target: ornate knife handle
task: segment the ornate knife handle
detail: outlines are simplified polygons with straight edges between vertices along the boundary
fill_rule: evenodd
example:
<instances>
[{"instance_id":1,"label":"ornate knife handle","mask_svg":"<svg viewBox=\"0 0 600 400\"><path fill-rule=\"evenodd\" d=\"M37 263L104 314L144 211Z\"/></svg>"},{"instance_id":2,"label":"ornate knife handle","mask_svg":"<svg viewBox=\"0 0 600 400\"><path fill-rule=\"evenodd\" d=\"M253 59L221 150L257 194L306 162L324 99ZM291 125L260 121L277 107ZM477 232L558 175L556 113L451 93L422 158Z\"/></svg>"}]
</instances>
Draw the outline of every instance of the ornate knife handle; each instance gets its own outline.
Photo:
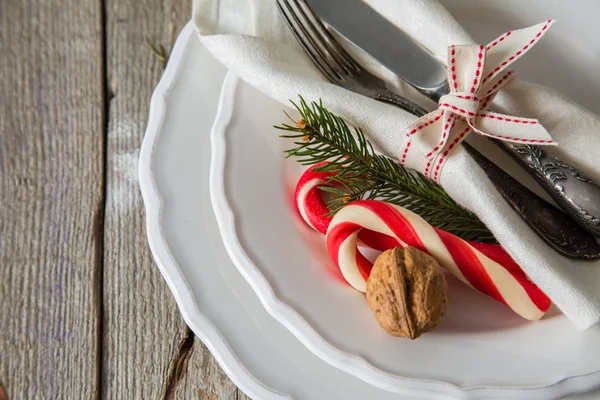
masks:
<instances>
[{"instance_id":1,"label":"ornate knife handle","mask_svg":"<svg viewBox=\"0 0 600 400\"><path fill-rule=\"evenodd\" d=\"M539 146L510 144L502 142L502 147L516 160L529 171L532 176L536 179L561 207L567 213L580 225L595 236L600 238L600 183L571 165L553 156L547 151Z\"/></svg>"},{"instance_id":2,"label":"ornate knife handle","mask_svg":"<svg viewBox=\"0 0 600 400\"><path fill-rule=\"evenodd\" d=\"M513 178L486 158L467 143L463 141L462 145L483 170L499 192L512 207L544 241L561 254L571 258L596 259L600 257L600 247L594 238L585 231L572 219L561 211L538 196Z\"/></svg>"}]
</instances>

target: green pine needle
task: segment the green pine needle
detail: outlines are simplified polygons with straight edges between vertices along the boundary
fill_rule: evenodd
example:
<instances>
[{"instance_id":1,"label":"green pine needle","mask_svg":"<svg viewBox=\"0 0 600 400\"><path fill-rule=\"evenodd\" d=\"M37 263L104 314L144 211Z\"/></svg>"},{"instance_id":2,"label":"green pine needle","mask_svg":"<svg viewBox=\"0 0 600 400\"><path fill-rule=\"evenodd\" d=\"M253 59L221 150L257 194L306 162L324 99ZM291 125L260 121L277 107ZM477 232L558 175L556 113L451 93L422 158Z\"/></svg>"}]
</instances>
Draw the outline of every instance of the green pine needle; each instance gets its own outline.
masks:
<instances>
[{"instance_id":1,"label":"green pine needle","mask_svg":"<svg viewBox=\"0 0 600 400\"><path fill-rule=\"evenodd\" d=\"M302 165L312 165L324 161L329 163L314 170L338 173L329 178L328 185L319 188L335 195L327 203L333 215L348 202L363 199L377 199L404 207L419 215L432 225L468 240L494 243L495 239L493 235L475 214L461 207L440 187L420 173L406 170L395 161L383 155L376 153L359 128L351 129L343 119L324 108L321 102L309 104L300 96L300 104L292 103L300 114L302 123L296 124L295 120L286 113L294 125L284 124L274 127L292 133L281 136L294 140L294 147L285 151L287 157L296 157Z\"/></svg>"}]
</instances>

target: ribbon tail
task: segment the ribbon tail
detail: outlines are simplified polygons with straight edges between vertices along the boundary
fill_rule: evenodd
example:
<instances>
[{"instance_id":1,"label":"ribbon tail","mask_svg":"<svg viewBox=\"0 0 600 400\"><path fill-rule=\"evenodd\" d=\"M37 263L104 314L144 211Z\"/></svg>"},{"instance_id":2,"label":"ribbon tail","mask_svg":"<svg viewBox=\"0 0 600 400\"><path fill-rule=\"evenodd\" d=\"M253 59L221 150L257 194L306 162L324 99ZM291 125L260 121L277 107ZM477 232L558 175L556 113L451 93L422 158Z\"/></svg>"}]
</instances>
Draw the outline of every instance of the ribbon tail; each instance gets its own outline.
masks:
<instances>
[{"instance_id":1,"label":"ribbon tail","mask_svg":"<svg viewBox=\"0 0 600 400\"><path fill-rule=\"evenodd\" d=\"M521 57L535 45L544 35L555 21L549 20L542 23L526 28L507 32L490 43L486 47L486 60L482 75L483 77L481 91L483 93L487 92L495 83L495 78L499 75L514 62Z\"/></svg>"},{"instance_id":2,"label":"ribbon tail","mask_svg":"<svg viewBox=\"0 0 600 400\"><path fill-rule=\"evenodd\" d=\"M470 127L478 134L509 142L522 144L549 145L555 146L557 143L553 141L549 133L538 120L526 118L516 117L490 112L486 112L478 115L477 119L469 120Z\"/></svg>"}]
</instances>

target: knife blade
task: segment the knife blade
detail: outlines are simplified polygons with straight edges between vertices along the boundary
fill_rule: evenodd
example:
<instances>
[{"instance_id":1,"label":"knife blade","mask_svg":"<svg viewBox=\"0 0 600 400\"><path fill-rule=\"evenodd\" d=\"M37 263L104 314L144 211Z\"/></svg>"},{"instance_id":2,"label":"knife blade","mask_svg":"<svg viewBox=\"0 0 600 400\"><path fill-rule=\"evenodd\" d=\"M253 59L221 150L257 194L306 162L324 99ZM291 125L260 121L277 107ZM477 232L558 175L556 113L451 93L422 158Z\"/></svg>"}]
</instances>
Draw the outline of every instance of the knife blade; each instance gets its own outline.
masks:
<instances>
[{"instance_id":1,"label":"knife blade","mask_svg":"<svg viewBox=\"0 0 600 400\"><path fill-rule=\"evenodd\" d=\"M316 15L339 34L377 60L394 73L423 92L435 92L446 85L447 73L445 66L436 59L424 48L414 41L411 37L389 21L361 0L305 0Z\"/></svg>"}]
</instances>

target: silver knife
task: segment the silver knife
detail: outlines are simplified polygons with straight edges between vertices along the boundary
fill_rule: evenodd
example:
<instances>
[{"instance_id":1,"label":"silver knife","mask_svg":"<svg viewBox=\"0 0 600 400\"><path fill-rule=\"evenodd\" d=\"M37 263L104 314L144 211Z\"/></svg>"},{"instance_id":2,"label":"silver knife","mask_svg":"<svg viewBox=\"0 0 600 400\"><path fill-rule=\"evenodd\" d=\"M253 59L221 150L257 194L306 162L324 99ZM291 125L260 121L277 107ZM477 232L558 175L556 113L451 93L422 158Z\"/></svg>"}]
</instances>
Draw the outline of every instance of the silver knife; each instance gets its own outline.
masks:
<instances>
[{"instance_id":1,"label":"silver knife","mask_svg":"<svg viewBox=\"0 0 600 400\"><path fill-rule=\"evenodd\" d=\"M441 95L448 93L447 74L445 66L408 35L361 0L305 0L316 15L347 40L363 50L401 78L428 97L437 102ZM600 238L600 184L593 178L554 156L541 147L529 145L520 145L495 141L525 168L569 215L580 225L596 236Z\"/></svg>"},{"instance_id":2,"label":"silver knife","mask_svg":"<svg viewBox=\"0 0 600 400\"><path fill-rule=\"evenodd\" d=\"M416 42L407 34L394 25L361 0L305 0L315 14L346 39L366 52L397 75L425 94L429 97L439 97L448 92L446 67L432 56L426 49Z\"/></svg>"}]
</instances>

